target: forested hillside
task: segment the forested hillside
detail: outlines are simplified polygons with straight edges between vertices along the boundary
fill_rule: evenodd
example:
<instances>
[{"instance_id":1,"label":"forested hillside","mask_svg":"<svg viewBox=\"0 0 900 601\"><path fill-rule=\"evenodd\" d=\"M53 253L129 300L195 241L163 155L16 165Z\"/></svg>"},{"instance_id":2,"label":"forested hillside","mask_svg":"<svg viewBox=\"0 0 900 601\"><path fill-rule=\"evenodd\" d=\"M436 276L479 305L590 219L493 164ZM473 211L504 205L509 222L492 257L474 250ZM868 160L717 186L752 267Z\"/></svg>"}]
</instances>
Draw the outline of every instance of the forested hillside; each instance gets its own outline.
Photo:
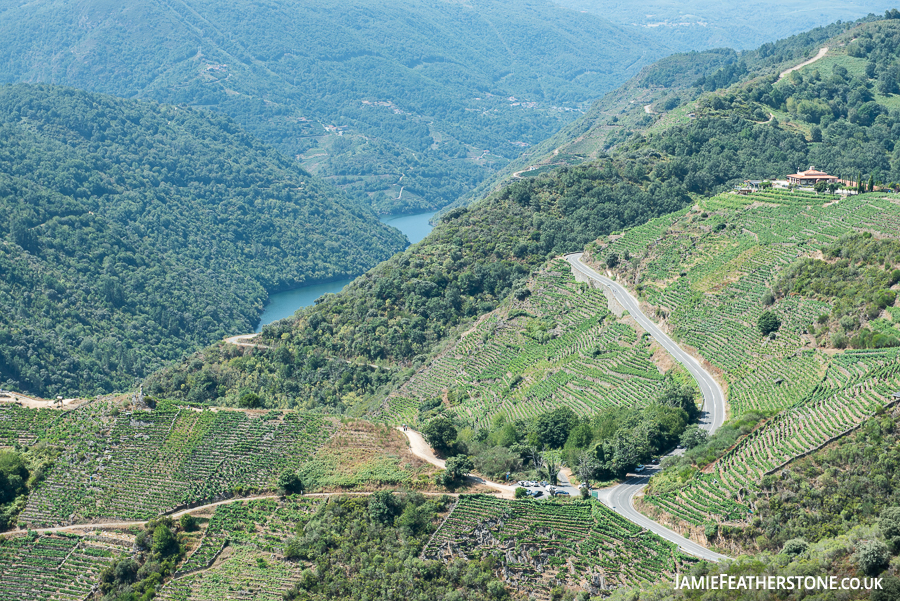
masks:
<instances>
[{"instance_id":1,"label":"forested hillside","mask_svg":"<svg viewBox=\"0 0 900 601\"><path fill-rule=\"evenodd\" d=\"M268 3L190 0L162 4L143 0L122 7L94 0L82 3L45 0L27 5L0 1L0 81L37 81L67 84L90 90L207 107L228 114L255 135L301 161L313 173L323 175L383 213L441 207L457 199L494 170L571 121L583 104L612 89L644 65L668 52L650 36L628 27L615 27L597 16L564 9L544 0L513 5L493 0L473 4L411 0L390 3L280 0Z\"/></svg>"},{"instance_id":2,"label":"forested hillside","mask_svg":"<svg viewBox=\"0 0 900 601\"><path fill-rule=\"evenodd\" d=\"M402 370L419 365L454 333L454 328L494 309L534 269L555 255L578 251L599 234L619 231L689 205L692 194L710 193L731 180L763 176L769 169L788 170L805 156L806 143L801 136L767 124L754 124L738 118L710 118L665 132L653 141L674 149L685 147L676 157L637 147L631 153L519 181L469 208L450 211L428 238L364 275L339 294L299 313L296 319L279 322L263 330L262 343L275 348L250 350L221 345L152 378L153 393L201 401L235 403L241 390L249 387L274 406L324 406L338 411L382 395L376 391L390 381L403 382L410 372L374 369L366 365L375 362ZM234 360L249 352L252 356Z\"/></svg>"},{"instance_id":3,"label":"forested hillside","mask_svg":"<svg viewBox=\"0 0 900 601\"><path fill-rule=\"evenodd\" d=\"M360 273L403 247L403 236L377 222L370 211L311 177L281 155L251 138L226 117L182 108L119 99L60 87L17 85L0 88L0 238L0 382L5 386L42 395L84 395L124 388L170 361L228 334L253 330L268 291Z\"/></svg>"},{"instance_id":4,"label":"forested hillside","mask_svg":"<svg viewBox=\"0 0 900 601\"><path fill-rule=\"evenodd\" d=\"M845 39L832 43L832 39L846 31L853 32L861 24L882 18L872 15L858 22L832 24L814 29L780 40L769 42L757 48L739 52L730 48L720 48L699 52L689 52L670 55L646 67L635 77L597 101L579 118L545 141L524 151L522 155L457 203L464 204L481 194L520 178L529 178L563 165L575 165L605 157L635 135L651 135L689 124L704 108L696 103L704 93L721 90L743 81L769 81L784 70L814 57L822 46L831 44L832 54L842 54ZM766 121L771 115L771 108L757 105L751 110L738 113L757 122Z\"/></svg>"}]
</instances>

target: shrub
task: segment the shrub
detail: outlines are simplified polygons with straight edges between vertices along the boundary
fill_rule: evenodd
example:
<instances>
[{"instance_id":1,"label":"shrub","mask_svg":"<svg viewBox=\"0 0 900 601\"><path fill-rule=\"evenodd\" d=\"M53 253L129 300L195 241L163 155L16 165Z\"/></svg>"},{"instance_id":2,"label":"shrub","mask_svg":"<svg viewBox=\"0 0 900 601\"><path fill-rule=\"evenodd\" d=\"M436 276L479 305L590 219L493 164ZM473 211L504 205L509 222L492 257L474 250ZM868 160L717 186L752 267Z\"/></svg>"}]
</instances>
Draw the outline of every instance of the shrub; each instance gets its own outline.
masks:
<instances>
[{"instance_id":1,"label":"shrub","mask_svg":"<svg viewBox=\"0 0 900 601\"><path fill-rule=\"evenodd\" d=\"M195 517L189 514L184 514L180 517L179 522L181 527L184 531L189 532L193 531L197 529L197 521Z\"/></svg>"},{"instance_id":2,"label":"shrub","mask_svg":"<svg viewBox=\"0 0 900 601\"><path fill-rule=\"evenodd\" d=\"M516 499L520 499L525 498L527 494L527 490L523 487L517 487L514 492L514 496Z\"/></svg>"},{"instance_id":3,"label":"shrub","mask_svg":"<svg viewBox=\"0 0 900 601\"><path fill-rule=\"evenodd\" d=\"M782 553L793 556L799 555L805 552L809 548L809 544L804 538L795 538L787 541L782 549Z\"/></svg>"}]
</instances>

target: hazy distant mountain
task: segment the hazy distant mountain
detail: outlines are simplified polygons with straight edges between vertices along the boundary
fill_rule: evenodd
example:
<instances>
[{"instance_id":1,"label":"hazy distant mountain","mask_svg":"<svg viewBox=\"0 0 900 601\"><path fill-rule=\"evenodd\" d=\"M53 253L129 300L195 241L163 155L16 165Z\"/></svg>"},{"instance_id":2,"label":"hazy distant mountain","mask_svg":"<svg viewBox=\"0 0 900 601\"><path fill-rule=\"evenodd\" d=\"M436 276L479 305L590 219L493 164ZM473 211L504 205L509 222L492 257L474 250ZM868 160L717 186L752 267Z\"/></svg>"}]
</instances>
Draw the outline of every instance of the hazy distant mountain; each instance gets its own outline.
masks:
<instances>
[{"instance_id":1,"label":"hazy distant mountain","mask_svg":"<svg viewBox=\"0 0 900 601\"><path fill-rule=\"evenodd\" d=\"M41 0L25 4L4 0L0 2L0 81L52 82L103 92L213 108L229 114L257 136L300 160L309 171L326 176L383 212L442 206L456 199L491 172L572 120L584 103L598 97L669 51L650 32L612 25L598 16L567 10L544 0L510 3L493 0L475 2L284 0L265 2L196 0L163 2L140 0L128 2Z\"/></svg>"}]
</instances>

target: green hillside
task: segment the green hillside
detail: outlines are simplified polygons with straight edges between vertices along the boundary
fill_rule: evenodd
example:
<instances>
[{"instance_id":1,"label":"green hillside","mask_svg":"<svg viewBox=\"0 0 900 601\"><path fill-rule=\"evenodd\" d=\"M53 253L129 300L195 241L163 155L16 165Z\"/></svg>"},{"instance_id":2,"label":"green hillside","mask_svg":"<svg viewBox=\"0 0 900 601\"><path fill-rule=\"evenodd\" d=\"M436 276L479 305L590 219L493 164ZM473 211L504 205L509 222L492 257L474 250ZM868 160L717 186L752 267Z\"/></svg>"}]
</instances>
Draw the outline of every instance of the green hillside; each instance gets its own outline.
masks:
<instances>
[{"instance_id":1,"label":"green hillside","mask_svg":"<svg viewBox=\"0 0 900 601\"><path fill-rule=\"evenodd\" d=\"M663 375L654 363L650 340L616 318L607 308L607 300L601 291L576 282L567 263L555 261L543 269L521 289L528 292L510 295L502 305L457 339L432 362L402 385L386 403L386 419L414 423L420 406L447 394L452 408L461 418L480 427L489 427L492 418L499 414L510 420L524 420L559 406L569 407L577 414L588 416L609 407L642 405L657 395L663 387Z\"/></svg>"},{"instance_id":2,"label":"green hillside","mask_svg":"<svg viewBox=\"0 0 900 601\"><path fill-rule=\"evenodd\" d=\"M577 115L582 104L617 86L644 65L668 52L651 37L628 27L613 26L599 17L564 9L542 0L514 5L493 0L474 4L412 0L392 3L278 0L270 3L193 1L161 4L144 0L123 6L93 0L82 4L48 0L32 4L0 2L0 81L39 81L70 85L111 94L207 107L228 114L253 134L299 160L310 172L327 177L382 213L441 207L455 200L530 145L538 143Z\"/></svg>"},{"instance_id":3,"label":"green hillside","mask_svg":"<svg viewBox=\"0 0 900 601\"><path fill-rule=\"evenodd\" d=\"M673 54L643 68L641 72L623 85L600 98L579 118L545 141L526 150L521 156L476 189L460 204L521 177L528 177L543 170L594 161L611 153L636 135L640 144L643 136L658 135L672 128L688 125L692 120L706 111L696 102L703 93L727 88L741 81L771 81L773 76L815 56L821 47L830 46L829 55L843 55L848 38L833 39L845 31L851 39L863 24L879 20L874 15L857 22L835 23L762 45L758 48L739 52L728 48ZM740 111L743 117L762 123L771 117L774 107L758 104ZM831 70L830 56L821 65Z\"/></svg>"},{"instance_id":4,"label":"green hillside","mask_svg":"<svg viewBox=\"0 0 900 601\"><path fill-rule=\"evenodd\" d=\"M763 478L804 454L855 428L893 402L892 393L900 389L900 352L900 332L892 321L893 312L835 286L817 295L808 292L772 294L778 283L814 256L835 244L852 249L844 232L863 231L882 237L897 235L900 213L897 204L882 194L853 196L837 201L828 194L762 192L748 196L727 193L701 202L694 208L634 229L614 240L601 240L591 251L597 262L606 265L606 256L631 256L613 269L619 280L635 290L676 337L717 368L727 386L730 416L736 418L755 413L774 417L736 445L712 466L702 449L688 455L679 466L707 467L703 471L674 469L654 482L645 502L701 529L709 521L735 525L751 523ZM892 274L900 258L889 254L875 270L888 275L880 280L874 272L866 280L874 287L872 295L893 309L897 286ZM765 313L774 314L780 323L776 334L762 335L757 324ZM838 350L848 345L861 350Z\"/></svg>"},{"instance_id":5,"label":"green hillside","mask_svg":"<svg viewBox=\"0 0 900 601\"><path fill-rule=\"evenodd\" d=\"M564 502L512 501L497 499L484 495L466 495L461 497L423 551L423 557L446 561L481 553L493 558L501 565L507 581L532 598L551 593L551 589L580 589L600 595L620 587L655 582L693 566L696 560L681 553L671 544L623 519L601 504L593 501Z\"/></svg>"},{"instance_id":6,"label":"green hillside","mask_svg":"<svg viewBox=\"0 0 900 601\"><path fill-rule=\"evenodd\" d=\"M0 88L0 239L0 384L41 395L85 395L125 388L166 363L226 335L253 330L269 291L360 273L403 247L404 239L397 232L378 223L370 211L313 178L273 150L252 139L227 118L193 110L114 98L59 87L18 85Z\"/></svg>"}]
</instances>

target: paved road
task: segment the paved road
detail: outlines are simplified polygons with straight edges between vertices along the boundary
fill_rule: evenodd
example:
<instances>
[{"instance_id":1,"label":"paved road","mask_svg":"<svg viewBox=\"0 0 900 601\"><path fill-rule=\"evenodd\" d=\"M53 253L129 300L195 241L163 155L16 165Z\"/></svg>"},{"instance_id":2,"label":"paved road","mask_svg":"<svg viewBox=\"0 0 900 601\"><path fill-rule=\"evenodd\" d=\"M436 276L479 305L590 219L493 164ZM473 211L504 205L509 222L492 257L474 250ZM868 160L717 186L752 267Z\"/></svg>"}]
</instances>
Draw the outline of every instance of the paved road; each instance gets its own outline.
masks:
<instances>
[{"instance_id":1,"label":"paved road","mask_svg":"<svg viewBox=\"0 0 900 601\"><path fill-rule=\"evenodd\" d=\"M639 303L624 287L581 262L582 252L565 256L573 269L608 288L614 297L647 332L680 363L691 373L698 383L704 399L700 423L701 427L711 433L718 429L725 421L726 407L723 391L713 377L690 355L679 347L675 342L641 311ZM599 499L622 516L680 546L685 552L712 561L720 561L729 557L714 552L681 536L650 519L636 510L633 504L634 496L646 486L655 469L649 468L640 475L632 475L622 484L599 492Z\"/></svg>"}]
</instances>

